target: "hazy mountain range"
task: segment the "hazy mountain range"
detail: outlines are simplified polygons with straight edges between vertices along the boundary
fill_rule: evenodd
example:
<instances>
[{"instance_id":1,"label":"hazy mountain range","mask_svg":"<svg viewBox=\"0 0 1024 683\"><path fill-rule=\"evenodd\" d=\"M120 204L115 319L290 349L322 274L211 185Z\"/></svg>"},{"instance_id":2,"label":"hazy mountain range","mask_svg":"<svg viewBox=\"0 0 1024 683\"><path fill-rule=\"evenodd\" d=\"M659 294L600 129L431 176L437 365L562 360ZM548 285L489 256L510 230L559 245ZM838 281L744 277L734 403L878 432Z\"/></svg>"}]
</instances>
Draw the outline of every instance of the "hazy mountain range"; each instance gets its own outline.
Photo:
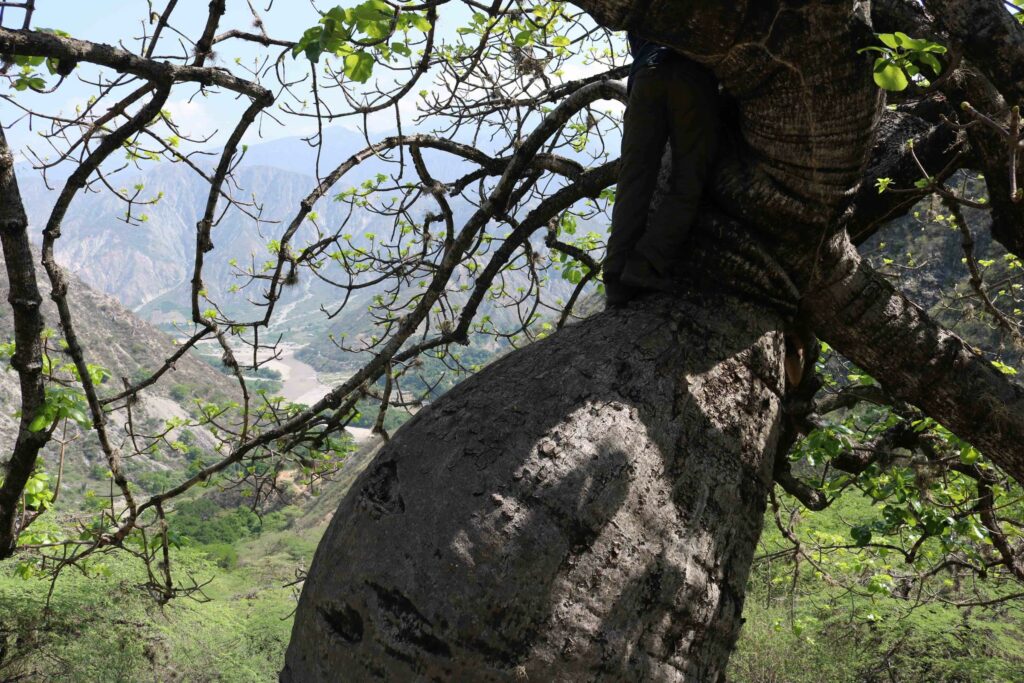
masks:
<instances>
[{"instance_id":1,"label":"hazy mountain range","mask_svg":"<svg viewBox=\"0 0 1024 683\"><path fill-rule=\"evenodd\" d=\"M133 214L146 220L134 225L124 222L128 203L110 191L79 193L66 216L57 248L58 260L90 286L114 297L142 318L173 332L172 323L186 323L190 318L192 266L195 249L195 225L207 201L208 183L184 165L151 161L140 170L122 171L114 188L132 194L141 186L140 200L163 194L157 204L133 206ZM227 209L212 232L215 249L207 254L203 280L208 295L229 314L241 319L261 318L262 283L247 283L229 263L260 265L272 257L267 243L278 238L315 185L316 150L299 138L288 138L248 147L229 190L237 200L253 202L262 220L259 224L236 207ZM328 320L320 308L335 308L345 293L301 270L298 285L285 289L271 331L301 346L315 345L304 354L322 368L351 362L327 340L328 335L368 333L373 324L366 309L376 290L357 290L340 316ZM372 157L345 176L315 208L318 224L329 230L346 220L344 232L351 235L355 245L367 246L366 233L391 234L391 220L366 211L348 212L347 205L332 200L334 195L379 174L394 174L398 166ZM58 192L48 189L31 169L19 167L19 180L34 235L38 237ZM319 166L323 174L367 145L360 134L333 128L327 135ZM467 172L467 164L429 149L424 154L433 175L448 182ZM292 242L299 248L316 239L316 226L307 219ZM450 199L457 221L466 219L474 208L461 196ZM515 314L489 305L487 311L497 323L515 324ZM567 297L572 286L560 281L551 283L551 297ZM414 219L435 208L428 199L413 211ZM510 274L512 288L526 282L524 275ZM471 284L469 271L459 276ZM232 285L243 288L232 294Z\"/></svg>"}]
</instances>

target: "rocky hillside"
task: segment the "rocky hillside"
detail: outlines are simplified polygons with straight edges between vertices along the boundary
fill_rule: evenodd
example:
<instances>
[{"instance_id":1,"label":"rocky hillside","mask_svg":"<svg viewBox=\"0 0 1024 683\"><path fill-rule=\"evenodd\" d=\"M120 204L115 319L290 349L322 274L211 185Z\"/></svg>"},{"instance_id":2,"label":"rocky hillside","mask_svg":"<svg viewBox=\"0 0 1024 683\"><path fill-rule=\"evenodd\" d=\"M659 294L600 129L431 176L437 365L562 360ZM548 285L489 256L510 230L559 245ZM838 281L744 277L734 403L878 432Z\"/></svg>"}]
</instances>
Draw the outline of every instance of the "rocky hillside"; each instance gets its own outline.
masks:
<instances>
[{"instance_id":1,"label":"rocky hillside","mask_svg":"<svg viewBox=\"0 0 1024 683\"><path fill-rule=\"evenodd\" d=\"M175 351L174 340L131 313L114 298L98 292L71 276L70 301L78 335L87 354L87 361L105 368L112 374L102 388L102 395L115 393L123 387L123 378L133 381L146 376ZM186 354L155 385L146 389L133 411L137 426L158 426L171 417L185 417L195 410L195 400L220 401L233 399L236 390L229 377L208 364ZM67 478L76 485L104 477L102 455L93 437L87 435L76 440L68 450L65 469L76 476ZM7 364L0 376L0 452L9 452L16 434L19 391L17 374ZM130 471L180 471L185 468L187 455L168 450L143 458L131 459L127 465ZM47 328L54 331L50 343L53 358L58 359L60 334L56 309L49 297L48 281L40 267L40 284L44 294L43 312ZM0 340L7 341L13 339L13 319L6 303L0 309ZM112 418L111 434L119 444L127 438L122 427L123 415L117 412ZM189 438L197 450L209 447L211 443L202 432L198 431ZM51 443L46 453L48 468L55 469L57 446ZM6 301L8 291L6 269L0 270L0 296Z\"/></svg>"},{"instance_id":2,"label":"rocky hillside","mask_svg":"<svg viewBox=\"0 0 1024 683\"><path fill-rule=\"evenodd\" d=\"M945 207L937 201L927 200L918 204L912 212L889 225L862 245L859 251L879 270L884 273L916 303L967 341L981 348L996 351L1000 361L1020 369L1024 350L1014 338L996 324L969 283L970 276L962 244L963 236ZM1024 282L1019 260L1007 255L1002 247L991 239L990 218L986 211L965 209L963 213L974 239L973 250L987 295L1009 319L1019 319ZM972 196L983 196L984 188L971 186Z\"/></svg>"}]
</instances>

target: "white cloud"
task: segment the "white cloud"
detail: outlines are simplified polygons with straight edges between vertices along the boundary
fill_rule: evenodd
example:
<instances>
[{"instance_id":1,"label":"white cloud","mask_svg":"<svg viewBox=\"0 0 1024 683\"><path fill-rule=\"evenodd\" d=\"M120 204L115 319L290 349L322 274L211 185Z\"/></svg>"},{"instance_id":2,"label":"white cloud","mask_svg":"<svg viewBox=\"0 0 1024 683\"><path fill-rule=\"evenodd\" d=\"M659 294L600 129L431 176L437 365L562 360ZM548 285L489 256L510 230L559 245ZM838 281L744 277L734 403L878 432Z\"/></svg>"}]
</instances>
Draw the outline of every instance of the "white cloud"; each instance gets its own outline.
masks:
<instances>
[{"instance_id":1,"label":"white cloud","mask_svg":"<svg viewBox=\"0 0 1024 683\"><path fill-rule=\"evenodd\" d=\"M206 103L198 97L190 100L183 99L175 100L170 100L165 104L164 109L170 112L174 123L182 133L192 137L206 136L214 131L217 127L215 119Z\"/></svg>"},{"instance_id":2,"label":"white cloud","mask_svg":"<svg viewBox=\"0 0 1024 683\"><path fill-rule=\"evenodd\" d=\"M356 116L347 117L341 120L341 126L353 131L363 130L364 124L369 134L395 131L397 127L394 106L370 114L366 117ZM401 117L403 132L410 133L415 127L414 121L420 113L417 108L417 102L421 101L415 91L408 94L399 101L398 108Z\"/></svg>"}]
</instances>

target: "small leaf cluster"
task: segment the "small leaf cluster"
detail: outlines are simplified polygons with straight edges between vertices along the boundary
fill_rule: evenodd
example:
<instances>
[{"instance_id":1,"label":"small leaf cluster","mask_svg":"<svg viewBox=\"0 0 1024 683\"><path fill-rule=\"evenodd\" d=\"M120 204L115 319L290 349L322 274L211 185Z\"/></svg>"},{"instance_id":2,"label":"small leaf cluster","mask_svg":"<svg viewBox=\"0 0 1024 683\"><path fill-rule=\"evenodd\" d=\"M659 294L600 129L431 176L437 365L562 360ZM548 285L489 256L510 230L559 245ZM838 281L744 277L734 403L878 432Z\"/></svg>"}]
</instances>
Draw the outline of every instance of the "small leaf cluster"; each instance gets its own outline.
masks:
<instances>
[{"instance_id":1,"label":"small leaf cluster","mask_svg":"<svg viewBox=\"0 0 1024 683\"><path fill-rule=\"evenodd\" d=\"M936 55L946 54L947 50L943 45L924 39L915 39L901 32L877 34L882 44L869 46L861 49L857 53L875 52L879 54L874 63L873 76L875 83L881 88L888 91L897 92L905 90L912 81L924 86L928 86L929 80L923 75L923 70L926 66L936 77L942 73L942 65Z\"/></svg>"},{"instance_id":2,"label":"small leaf cluster","mask_svg":"<svg viewBox=\"0 0 1024 683\"><path fill-rule=\"evenodd\" d=\"M35 69L45 64L47 70L50 75L66 75L66 70L62 68L59 60L55 58L49 58L41 56L13 55L13 63L21 69L13 83L14 89L19 92L27 90L42 91L46 89L46 79ZM39 31L63 37L69 37L68 33L58 29L39 29Z\"/></svg>"},{"instance_id":3,"label":"small leaf cluster","mask_svg":"<svg viewBox=\"0 0 1024 683\"><path fill-rule=\"evenodd\" d=\"M316 64L322 54L331 54L343 59L344 74L348 78L361 84L368 81L378 60L391 61L394 55L408 57L413 53L408 44L408 32L413 29L425 33L431 30L431 23L423 13L412 11L402 11L381 0L367 0L355 6L346 8L337 6L325 13L318 25L307 29L292 50L293 58L303 53L311 63ZM392 40L397 35L403 36L403 40Z\"/></svg>"},{"instance_id":4,"label":"small leaf cluster","mask_svg":"<svg viewBox=\"0 0 1024 683\"><path fill-rule=\"evenodd\" d=\"M33 432L43 431L62 419L69 419L83 428L87 429L92 426L87 414L88 407L83 393L66 387L46 387L44 405L37 413L29 425L29 430Z\"/></svg>"},{"instance_id":5,"label":"small leaf cluster","mask_svg":"<svg viewBox=\"0 0 1024 683\"><path fill-rule=\"evenodd\" d=\"M39 432L49 428L56 423L64 419L70 420L84 429L91 429L92 425L84 392L74 387L82 381L77 367L73 363L57 362L48 354L43 354L43 375L53 382L45 388L43 405L38 409L28 426L29 431ZM103 384L110 376L109 371L99 365L87 364L87 369L91 382L95 385ZM14 342L0 343L0 357L10 361L16 353L16 346ZM52 337L52 331L48 330L44 333L44 338Z\"/></svg>"}]
</instances>

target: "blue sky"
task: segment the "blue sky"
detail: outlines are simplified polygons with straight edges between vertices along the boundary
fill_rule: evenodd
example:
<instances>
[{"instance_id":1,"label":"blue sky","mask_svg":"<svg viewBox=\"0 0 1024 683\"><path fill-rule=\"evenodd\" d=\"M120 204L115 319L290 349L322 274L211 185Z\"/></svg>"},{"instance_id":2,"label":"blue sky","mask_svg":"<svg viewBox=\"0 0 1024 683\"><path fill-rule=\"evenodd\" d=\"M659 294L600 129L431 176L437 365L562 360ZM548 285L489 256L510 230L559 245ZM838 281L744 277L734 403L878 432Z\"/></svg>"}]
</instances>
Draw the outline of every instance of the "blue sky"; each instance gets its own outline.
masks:
<instances>
[{"instance_id":1,"label":"blue sky","mask_svg":"<svg viewBox=\"0 0 1024 683\"><path fill-rule=\"evenodd\" d=\"M77 38L109 44L119 44L138 52L138 38L154 27L147 19L150 6L145 0L37 0L37 9L33 19L33 28L58 28ZM216 133L202 148L220 147L248 102L224 92L207 97L197 94L197 87L190 84L176 85L165 107L184 132L198 137ZM294 40L320 19L316 7L326 10L338 4L351 5L358 0L318 0L315 7L311 0L272 0L252 0L272 37ZM27 92L14 93L17 102L41 112L73 114L76 106L83 106L97 88L79 81L82 77L93 79L102 71L108 79L113 72L90 65L80 65L55 93L40 94ZM42 158L52 158L55 154L39 136L39 130L49 127L45 122L35 121L31 131L27 118L11 125L21 112L9 103L0 100L0 116L9 142L16 153L29 145ZM283 126L263 116L260 128L252 127L243 141L249 144L286 137L311 135L316 129L314 119L280 114ZM244 78L249 76L233 62L237 58L248 64L259 54L278 55L281 48L266 49L240 40L229 40L217 45L214 65L226 67ZM179 0L171 24L192 38L199 35L206 20L209 0ZM454 2L441 7L438 30L444 40L455 36L455 28L463 23L470 12L462 2ZM246 0L229 0L218 32L231 28L252 30L252 19ZM372 115L367 126L372 137L395 129L391 110ZM183 49L174 33L165 30L156 55L182 56ZM363 123L361 118L347 118L329 130L325 142L337 135L349 136ZM303 58L293 60L290 55L285 60L290 76L308 75L309 65ZM403 130L410 133L416 98L402 100ZM22 11L8 11L2 24L7 28L20 27L23 17ZM162 11L168 0L152 0L153 11ZM585 65L565 77L578 77L590 70ZM271 74L263 82L273 88L277 82ZM120 91L120 97L137 87L133 83ZM431 88L431 83L422 80L421 88Z\"/></svg>"},{"instance_id":2,"label":"blue sky","mask_svg":"<svg viewBox=\"0 0 1024 683\"><path fill-rule=\"evenodd\" d=\"M69 32L72 36L96 42L114 44L121 42L130 49L137 50L139 44L134 39L141 36L149 8L146 0L38 0L32 24L34 28L56 28ZM181 125L195 133L207 133L218 128L224 133L243 104L225 95L189 100L196 88L183 85L175 88L167 107ZM261 13L272 36L295 40L307 28L317 23L319 16L308 0L274 0L271 10L264 12L268 0L255 0L254 4ZM52 113L59 109L69 113L96 90L73 77L66 80L55 94L39 95L25 92L15 94L19 101ZM208 0L179 0L172 23L187 35L198 36L207 17ZM30 142L40 150L38 133L30 131L27 120L9 128L18 111L9 104L0 102L0 116L12 147L17 150ZM257 51L242 41L232 40L217 46L218 65L234 67L234 57L251 60ZM227 12L220 27L251 30L251 15L245 0L229 0ZM264 139L272 139L304 132L293 127L283 128L268 121L263 130ZM165 32L157 53L179 55L183 51L173 33ZM21 10L7 10L3 22L6 28L20 27L24 16ZM75 75L96 74L95 67L79 67ZM154 11L161 11L167 0L153 0ZM319 3L328 9L338 2ZM257 135L252 134L249 141L255 143ZM152 31L152 26L146 22L146 31Z\"/></svg>"}]
</instances>

